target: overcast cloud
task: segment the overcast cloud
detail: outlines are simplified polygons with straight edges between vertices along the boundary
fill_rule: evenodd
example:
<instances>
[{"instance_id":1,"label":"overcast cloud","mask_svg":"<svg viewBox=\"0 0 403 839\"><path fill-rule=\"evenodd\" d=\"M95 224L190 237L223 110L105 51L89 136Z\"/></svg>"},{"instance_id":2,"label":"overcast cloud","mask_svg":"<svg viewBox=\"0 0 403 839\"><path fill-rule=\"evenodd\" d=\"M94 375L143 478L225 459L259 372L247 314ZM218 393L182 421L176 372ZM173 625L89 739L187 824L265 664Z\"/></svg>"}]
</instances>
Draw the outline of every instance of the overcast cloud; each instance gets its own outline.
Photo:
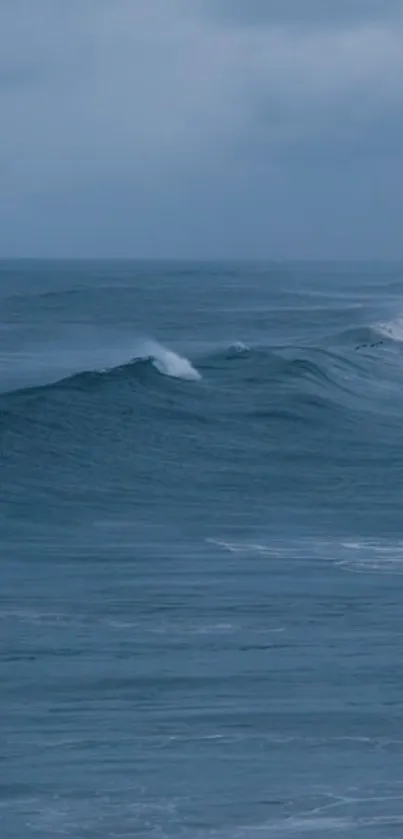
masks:
<instances>
[{"instance_id":1,"label":"overcast cloud","mask_svg":"<svg viewBox=\"0 0 403 839\"><path fill-rule=\"evenodd\" d=\"M398 258L402 256L403 3L393 0L124 0L1 0L0 13L0 255L309 258Z\"/></svg>"}]
</instances>

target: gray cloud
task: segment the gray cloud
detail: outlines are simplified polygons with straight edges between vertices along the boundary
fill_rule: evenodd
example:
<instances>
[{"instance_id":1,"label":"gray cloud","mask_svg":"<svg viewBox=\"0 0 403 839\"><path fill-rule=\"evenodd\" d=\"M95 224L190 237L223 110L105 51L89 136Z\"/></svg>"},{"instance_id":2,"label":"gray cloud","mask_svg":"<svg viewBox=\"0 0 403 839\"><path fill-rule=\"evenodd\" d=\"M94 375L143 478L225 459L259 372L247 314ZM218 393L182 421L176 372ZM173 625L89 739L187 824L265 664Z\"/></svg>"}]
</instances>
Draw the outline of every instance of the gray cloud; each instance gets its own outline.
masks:
<instances>
[{"instance_id":1,"label":"gray cloud","mask_svg":"<svg viewBox=\"0 0 403 839\"><path fill-rule=\"evenodd\" d=\"M401 247L387 212L402 210L395 177L403 162L400 146L403 87L403 28L398 15L401 3L309 0L281 1L167 0L36 0L10 0L2 5L0 27L0 104L2 116L2 141L0 145L0 248L4 251L122 254L195 255L223 252L286 255L287 236L297 256L307 238L307 228L322 231L316 245L318 255L334 247L333 223L350 227L345 242L350 252L367 237L368 246ZM376 200L369 211L366 182L384 196L381 219ZM350 206L341 213L343 182ZM301 8L304 12L304 26L285 25L298 23ZM355 206L355 219L350 218L350 208Z\"/></svg>"}]
</instances>

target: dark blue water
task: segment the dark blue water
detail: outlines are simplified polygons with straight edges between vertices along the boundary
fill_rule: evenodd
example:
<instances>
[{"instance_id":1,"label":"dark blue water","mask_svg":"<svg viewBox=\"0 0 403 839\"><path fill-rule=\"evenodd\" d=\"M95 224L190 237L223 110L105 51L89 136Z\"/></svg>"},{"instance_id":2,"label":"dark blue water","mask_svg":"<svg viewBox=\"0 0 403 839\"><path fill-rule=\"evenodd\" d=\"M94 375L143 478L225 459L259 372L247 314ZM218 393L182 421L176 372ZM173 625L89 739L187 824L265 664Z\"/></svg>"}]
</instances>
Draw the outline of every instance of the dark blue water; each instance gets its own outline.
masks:
<instances>
[{"instance_id":1,"label":"dark blue water","mask_svg":"<svg viewBox=\"0 0 403 839\"><path fill-rule=\"evenodd\" d=\"M403 266L269 265L2 262L0 272L0 541L0 723L1 733L0 830L2 839L141 837L199 839L252 839L256 837L399 837L403 824Z\"/></svg>"}]
</instances>

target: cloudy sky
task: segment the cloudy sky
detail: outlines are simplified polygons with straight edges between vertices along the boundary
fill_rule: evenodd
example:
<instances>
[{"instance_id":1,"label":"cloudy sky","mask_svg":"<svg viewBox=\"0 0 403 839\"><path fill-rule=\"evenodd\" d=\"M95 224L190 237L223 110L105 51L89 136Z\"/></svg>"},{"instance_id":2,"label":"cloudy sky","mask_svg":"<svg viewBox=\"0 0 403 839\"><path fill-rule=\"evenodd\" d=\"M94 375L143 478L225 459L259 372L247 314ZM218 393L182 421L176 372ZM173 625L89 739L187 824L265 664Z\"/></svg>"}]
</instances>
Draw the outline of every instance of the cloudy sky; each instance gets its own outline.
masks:
<instances>
[{"instance_id":1,"label":"cloudy sky","mask_svg":"<svg viewBox=\"0 0 403 839\"><path fill-rule=\"evenodd\" d=\"M322 258L403 258L403 0L67 0L0 0L0 256L26 256Z\"/></svg>"}]
</instances>

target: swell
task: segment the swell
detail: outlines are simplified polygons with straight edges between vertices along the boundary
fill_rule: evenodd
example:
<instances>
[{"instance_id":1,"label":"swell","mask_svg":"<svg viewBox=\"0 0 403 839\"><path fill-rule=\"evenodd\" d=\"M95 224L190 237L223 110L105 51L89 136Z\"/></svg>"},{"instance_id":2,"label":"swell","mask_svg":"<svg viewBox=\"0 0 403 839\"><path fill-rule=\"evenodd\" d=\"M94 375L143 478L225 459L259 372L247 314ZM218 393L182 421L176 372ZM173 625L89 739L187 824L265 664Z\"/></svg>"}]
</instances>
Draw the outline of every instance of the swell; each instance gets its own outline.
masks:
<instances>
[{"instance_id":1,"label":"swell","mask_svg":"<svg viewBox=\"0 0 403 839\"><path fill-rule=\"evenodd\" d=\"M224 377L228 384L239 385L243 383L263 383L275 380L279 383L289 380L323 382L336 387L341 385L335 373L347 371L358 374L363 371L359 360L351 360L339 353L332 352L324 348L312 348L289 346L282 346L275 348L259 347L251 348L239 342L225 349L199 357L196 367L186 358L164 348L132 358L126 362L99 369L80 370L56 380L37 385L11 389L0 394L2 401L13 397L49 395L62 391L88 391L98 387L107 387L109 383L117 381L136 381L154 389L162 386L161 376L186 381L198 381L207 376L212 384L215 378L218 384L222 383Z\"/></svg>"},{"instance_id":2,"label":"swell","mask_svg":"<svg viewBox=\"0 0 403 839\"><path fill-rule=\"evenodd\" d=\"M351 410L388 411L388 399L379 400L379 395L388 381L389 393L401 389L401 377L396 375L396 366L376 353L359 352L362 345L355 346L356 339L371 339L376 332L355 330L348 351L339 339L337 349L323 346L312 347L288 345L275 347L249 347L239 342L198 358L194 366L190 360L150 341L142 353L124 363L101 369L79 371L53 382L12 390L0 395L0 410L3 415L16 409L23 411L25 402L45 408L53 402L62 404L68 412L75 400L85 398L88 402L96 392L106 401L122 400L132 407L140 402L151 410L170 404L172 412L179 411L191 401L200 418L218 419L229 415L250 416L305 417L308 405L315 420L315 408L325 407L330 411ZM371 346L368 340L363 340L364 347Z\"/></svg>"},{"instance_id":3,"label":"swell","mask_svg":"<svg viewBox=\"0 0 403 839\"><path fill-rule=\"evenodd\" d=\"M75 515L84 519L91 509L119 516L124 509L131 516L135 500L137 517L159 505L175 519L182 507L198 511L201 498L216 498L230 509L235 501L266 513L268 503L275 508L292 498L297 510L316 503L332 504L332 499L352 492L353 484L361 498L364 487L384 482L385 463L393 464L387 473L391 491L401 484L402 465L400 453L402 403L401 388L393 391L393 399L382 390L385 378L382 358L312 347L248 348L239 344L194 359L201 380L191 381L160 373L153 357L139 358L107 370L77 373L56 383L9 393L0 397L0 454L3 482L8 486L6 505L35 504L39 519L51 510L63 517L64 504L74 503Z\"/></svg>"},{"instance_id":4,"label":"swell","mask_svg":"<svg viewBox=\"0 0 403 839\"><path fill-rule=\"evenodd\" d=\"M200 374L188 359L154 342L149 341L145 343L140 351L130 359L121 363L79 370L65 376L39 384L13 388L5 391L0 397L28 394L32 395L63 390L84 390L106 383L111 380L124 377L136 378L140 381L154 381L157 374L170 378L191 381L196 381L201 378Z\"/></svg>"}]
</instances>

